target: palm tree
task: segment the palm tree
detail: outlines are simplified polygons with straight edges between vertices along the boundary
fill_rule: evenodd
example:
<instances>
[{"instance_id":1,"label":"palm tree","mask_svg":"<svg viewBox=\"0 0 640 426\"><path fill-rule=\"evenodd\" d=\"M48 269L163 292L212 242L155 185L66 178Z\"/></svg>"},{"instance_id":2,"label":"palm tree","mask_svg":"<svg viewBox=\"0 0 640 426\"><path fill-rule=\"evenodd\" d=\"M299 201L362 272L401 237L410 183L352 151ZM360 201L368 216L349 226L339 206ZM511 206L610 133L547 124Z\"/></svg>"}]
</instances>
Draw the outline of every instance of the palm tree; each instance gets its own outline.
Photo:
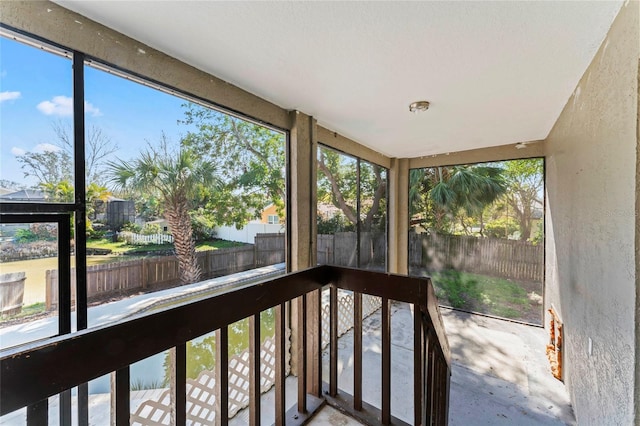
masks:
<instances>
[{"instance_id":1,"label":"palm tree","mask_svg":"<svg viewBox=\"0 0 640 426\"><path fill-rule=\"evenodd\" d=\"M217 184L216 170L213 164L205 161L192 150L181 145L177 152L169 149L166 138L163 134L160 147L150 146L140 154L139 158L129 161L110 162L108 165L112 182L116 190L123 190L133 194L156 195L160 201L164 215L172 230L175 252L178 260L180 281L184 284L196 282L200 279L201 271L196 260L195 242L189 213L192 206L192 202L200 188Z\"/></svg>"},{"instance_id":2,"label":"palm tree","mask_svg":"<svg viewBox=\"0 0 640 426\"><path fill-rule=\"evenodd\" d=\"M436 229L441 231L444 224L443 219L445 214L461 218L463 212L470 216L479 216L482 220L482 213L486 207L506 192L506 184L502 175L502 168L480 165L463 165L465 166L441 167L412 170L410 177L410 203L414 214L423 209L427 211L427 215L432 216ZM425 198L420 197L420 193L426 194Z\"/></svg>"}]
</instances>

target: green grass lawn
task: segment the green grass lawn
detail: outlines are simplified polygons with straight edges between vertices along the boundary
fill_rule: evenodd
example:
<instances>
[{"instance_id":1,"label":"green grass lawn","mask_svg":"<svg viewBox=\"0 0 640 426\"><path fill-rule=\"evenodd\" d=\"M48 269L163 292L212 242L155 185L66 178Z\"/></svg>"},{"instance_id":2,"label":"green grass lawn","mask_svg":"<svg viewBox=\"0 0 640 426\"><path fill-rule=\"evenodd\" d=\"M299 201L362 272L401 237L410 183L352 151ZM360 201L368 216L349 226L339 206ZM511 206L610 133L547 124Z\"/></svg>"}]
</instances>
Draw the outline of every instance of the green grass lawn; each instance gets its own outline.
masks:
<instances>
[{"instance_id":1,"label":"green grass lawn","mask_svg":"<svg viewBox=\"0 0 640 426\"><path fill-rule=\"evenodd\" d=\"M0 317L0 319L5 320L11 320L38 314L45 313L46 307L44 302L39 302L27 306L23 306L21 311L18 314L10 316L4 316Z\"/></svg>"},{"instance_id":2,"label":"green grass lawn","mask_svg":"<svg viewBox=\"0 0 640 426\"><path fill-rule=\"evenodd\" d=\"M450 270L430 274L438 297L442 304L461 309L529 322L540 323L541 305L529 297L529 293L523 283L506 279ZM535 294L541 295L542 288L540 284Z\"/></svg>"},{"instance_id":3,"label":"green grass lawn","mask_svg":"<svg viewBox=\"0 0 640 426\"><path fill-rule=\"evenodd\" d=\"M137 245L131 245L125 242L114 242L109 239L102 239L98 240L91 240L87 241L87 248L111 249L113 254L121 254L134 255L138 253L145 254L156 251L162 252L173 249L173 244L159 244ZM222 240L209 240L209 241L196 242L196 250L198 251L213 250L240 246L244 243Z\"/></svg>"}]
</instances>

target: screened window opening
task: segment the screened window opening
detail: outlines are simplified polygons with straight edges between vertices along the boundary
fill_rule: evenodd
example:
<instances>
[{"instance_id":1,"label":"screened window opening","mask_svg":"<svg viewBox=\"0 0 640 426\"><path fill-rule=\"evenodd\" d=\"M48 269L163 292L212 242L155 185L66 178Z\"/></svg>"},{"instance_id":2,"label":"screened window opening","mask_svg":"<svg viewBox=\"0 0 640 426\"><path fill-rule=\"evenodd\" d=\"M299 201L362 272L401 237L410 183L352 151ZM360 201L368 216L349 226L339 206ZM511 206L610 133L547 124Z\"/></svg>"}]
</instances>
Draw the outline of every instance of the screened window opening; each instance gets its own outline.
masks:
<instances>
[{"instance_id":1,"label":"screened window opening","mask_svg":"<svg viewBox=\"0 0 640 426\"><path fill-rule=\"evenodd\" d=\"M388 171L382 167L323 146L318 147L317 204L318 264L329 264L384 271L387 267L387 189Z\"/></svg>"},{"instance_id":2,"label":"screened window opening","mask_svg":"<svg viewBox=\"0 0 640 426\"><path fill-rule=\"evenodd\" d=\"M416 276L431 276L440 302L454 308L542 325L544 265L544 159L537 158L489 163L438 167L410 170L410 197L409 274Z\"/></svg>"}]
</instances>

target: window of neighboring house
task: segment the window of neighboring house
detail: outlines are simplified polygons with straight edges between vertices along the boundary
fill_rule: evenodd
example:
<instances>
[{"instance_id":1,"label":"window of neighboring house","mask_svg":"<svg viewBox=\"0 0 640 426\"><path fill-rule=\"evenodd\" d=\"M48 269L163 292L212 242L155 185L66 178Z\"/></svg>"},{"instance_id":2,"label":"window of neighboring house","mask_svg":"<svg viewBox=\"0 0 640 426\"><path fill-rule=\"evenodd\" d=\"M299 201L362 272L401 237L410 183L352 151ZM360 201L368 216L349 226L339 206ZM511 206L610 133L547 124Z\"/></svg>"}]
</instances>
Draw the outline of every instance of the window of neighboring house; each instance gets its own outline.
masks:
<instances>
[{"instance_id":1,"label":"window of neighboring house","mask_svg":"<svg viewBox=\"0 0 640 426\"><path fill-rule=\"evenodd\" d=\"M279 216L277 215L268 215L268 224L279 224Z\"/></svg>"}]
</instances>

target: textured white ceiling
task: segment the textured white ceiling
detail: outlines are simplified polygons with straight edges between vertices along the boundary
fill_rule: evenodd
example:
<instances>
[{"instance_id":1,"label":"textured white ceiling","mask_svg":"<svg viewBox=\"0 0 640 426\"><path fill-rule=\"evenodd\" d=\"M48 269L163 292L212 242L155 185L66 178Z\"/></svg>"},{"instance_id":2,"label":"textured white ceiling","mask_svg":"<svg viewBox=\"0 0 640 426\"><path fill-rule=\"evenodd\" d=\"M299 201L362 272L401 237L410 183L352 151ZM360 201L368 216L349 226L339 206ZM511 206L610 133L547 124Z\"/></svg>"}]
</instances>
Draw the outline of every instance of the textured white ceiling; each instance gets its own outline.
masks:
<instances>
[{"instance_id":1,"label":"textured white ceiling","mask_svg":"<svg viewBox=\"0 0 640 426\"><path fill-rule=\"evenodd\" d=\"M59 0L59 4L288 109L297 109L316 117L319 123L391 157L413 157L545 138L597 50L623 2L619 1L587 2L583 1L413 2L287 2L75 1ZM432 108L424 114L410 114L407 106L415 100L429 100Z\"/></svg>"}]
</instances>

